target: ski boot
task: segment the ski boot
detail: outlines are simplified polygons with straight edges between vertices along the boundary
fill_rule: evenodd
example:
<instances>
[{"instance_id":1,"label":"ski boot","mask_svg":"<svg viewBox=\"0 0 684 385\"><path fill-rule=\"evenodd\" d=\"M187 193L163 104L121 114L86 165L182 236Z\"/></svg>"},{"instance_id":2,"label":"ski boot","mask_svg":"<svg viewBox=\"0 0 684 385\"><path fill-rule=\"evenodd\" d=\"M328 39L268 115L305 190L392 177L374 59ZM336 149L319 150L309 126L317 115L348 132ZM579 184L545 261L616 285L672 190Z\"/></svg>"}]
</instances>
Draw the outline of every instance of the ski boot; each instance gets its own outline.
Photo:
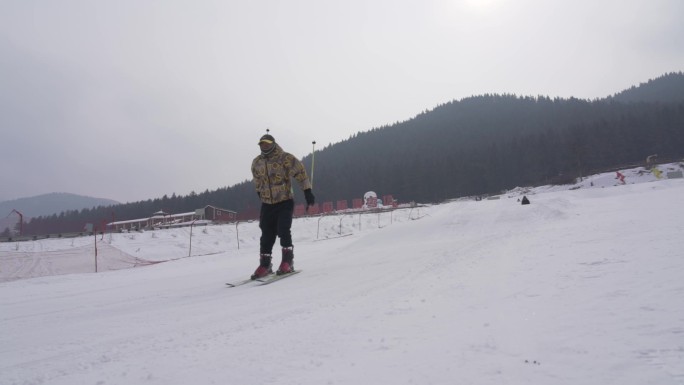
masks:
<instances>
[{"instance_id":1,"label":"ski boot","mask_svg":"<svg viewBox=\"0 0 684 385\"><path fill-rule=\"evenodd\" d=\"M281 275L290 273L294 272L294 268L293 259L294 258L293 251L293 247L283 247L282 250L282 260L280 265L276 273L277 275Z\"/></svg>"},{"instance_id":2,"label":"ski boot","mask_svg":"<svg viewBox=\"0 0 684 385\"><path fill-rule=\"evenodd\" d=\"M257 280L255 279L261 278L273 273L271 260L272 260L271 254L260 254L260 264L251 277L252 280Z\"/></svg>"}]
</instances>

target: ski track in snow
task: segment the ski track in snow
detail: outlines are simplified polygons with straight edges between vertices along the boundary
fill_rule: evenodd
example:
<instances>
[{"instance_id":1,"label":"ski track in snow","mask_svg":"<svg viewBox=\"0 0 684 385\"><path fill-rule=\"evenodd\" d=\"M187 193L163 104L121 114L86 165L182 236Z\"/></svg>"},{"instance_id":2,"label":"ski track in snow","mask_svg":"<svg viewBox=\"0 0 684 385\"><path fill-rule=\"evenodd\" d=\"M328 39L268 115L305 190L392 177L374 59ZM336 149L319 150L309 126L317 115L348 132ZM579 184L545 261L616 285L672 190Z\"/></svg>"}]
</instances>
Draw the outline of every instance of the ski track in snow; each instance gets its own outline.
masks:
<instances>
[{"instance_id":1,"label":"ski track in snow","mask_svg":"<svg viewBox=\"0 0 684 385\"><path fill-rule=\"evenodd\" d=\"M189 229L113 235L103 242L136 258L173 261L139 268L105 272L57 275L0 283L0 384L560 384L684 384L684 264L683 179L615 186L610 174L604 177L607 187L557 190L546 188L510 193L497 200L461 201L386 214L349 215L345 218L305 218L294 220L295 266L305 272L262 288L251 284L227 289L223 283L242 279L256 267L259 231L256 223L240 225L240 250L234 224L194 230L192 258L187 258ZM43 253L82 246L93 240L40 240L20 245ZM517 200L525 192L533 203L522 207ZM16 252L17 245L1 245L0 253ZM586 179L598 184L601 176Z\"/></svg>"}]
</instances>

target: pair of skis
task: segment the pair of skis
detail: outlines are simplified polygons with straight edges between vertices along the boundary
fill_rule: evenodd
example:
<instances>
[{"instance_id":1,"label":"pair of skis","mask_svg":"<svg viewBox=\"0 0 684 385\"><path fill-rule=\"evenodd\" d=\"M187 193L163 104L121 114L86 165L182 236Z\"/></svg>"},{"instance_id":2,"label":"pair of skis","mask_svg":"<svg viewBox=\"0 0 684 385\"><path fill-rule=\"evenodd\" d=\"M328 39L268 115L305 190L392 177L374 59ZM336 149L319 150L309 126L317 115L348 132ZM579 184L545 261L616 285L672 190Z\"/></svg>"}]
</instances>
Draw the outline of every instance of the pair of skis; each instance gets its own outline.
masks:
<instances>
[{"instance_id":1,"label":"pair of skis","mask_svg":"<svg viewBox=\"0 0 684 385\"><path fill-rule=\"evenodd\" d=\"M253 283L260 286L267 285L272 283L289 277L299 273L302 270L298 270L280 275L273 273L263 277L254 279L248 279L231 283L231 282L225 283L229 287L235 287Z\"/></svg>"}]
</instances>

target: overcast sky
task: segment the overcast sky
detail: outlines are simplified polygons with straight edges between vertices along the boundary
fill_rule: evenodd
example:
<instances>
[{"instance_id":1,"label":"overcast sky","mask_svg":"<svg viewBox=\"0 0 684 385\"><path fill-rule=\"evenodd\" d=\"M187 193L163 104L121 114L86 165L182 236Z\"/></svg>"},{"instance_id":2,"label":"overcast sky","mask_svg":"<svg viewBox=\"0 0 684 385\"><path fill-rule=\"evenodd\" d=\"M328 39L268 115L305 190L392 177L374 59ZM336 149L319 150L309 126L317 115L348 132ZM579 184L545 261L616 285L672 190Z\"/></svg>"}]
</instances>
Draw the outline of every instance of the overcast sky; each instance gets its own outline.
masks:
<instances>
[{"instance_id":1,"label":"overcast sky","mask_svg":"<svg viewBox=\"0 0 684 385\"><path fill-rule=\"evenodd\" d=\"M484 93L508 93L593 99L604 97L668 72L684 70L684 1L678 0L286 0L101 0L0 0L0 201L54 192L66 192L129 202L231 186L250 178L250 162L258 153L257 139L269 128L282 147L300 158L310 153L315 139L317 149L349 138L352 134L411 118L442 103Z\"/></svg>"}]
</instances>

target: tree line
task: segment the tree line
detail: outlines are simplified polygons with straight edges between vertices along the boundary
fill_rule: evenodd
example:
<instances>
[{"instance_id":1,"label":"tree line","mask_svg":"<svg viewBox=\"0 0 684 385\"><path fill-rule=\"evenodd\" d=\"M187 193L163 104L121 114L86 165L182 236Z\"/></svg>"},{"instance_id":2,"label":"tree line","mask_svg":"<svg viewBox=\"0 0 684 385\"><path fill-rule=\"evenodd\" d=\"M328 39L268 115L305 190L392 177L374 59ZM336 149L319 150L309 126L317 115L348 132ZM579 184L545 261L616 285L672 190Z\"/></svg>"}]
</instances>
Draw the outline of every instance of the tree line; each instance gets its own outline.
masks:
<instances>
[{"instance_id":1,"label":"tree line","mask_svg":"<svg viewBox=\"0 0 684 385\"><path fill-rule=\"evenodd\" d=\"M659 159L671 160L684 158L684 73L667 74L604 99L590 100L524 96L508 94L486 94L448 102L408 120L358 133L343 141L316 151L315 191L318 202L358 198L371 189L380 195L391 194L401 202L439 202L449 198L498 193L509 188L554 183L571 183L578 177L617 167L643 163L647 155L658 154ZM34 218L24 225L24 234L33 235L81 231L85 223L97 224L122 220L144 218L159 210L173 213L190 212L208 205L237 211L241 219L257 218L259 203L250 180L233 186L181 196L175 195L133 203L64 212L58 215ZM310 170L311 155L301 159ZM302 193L295 189L296 201L303 202Z\"/></svg>"}]
</instances>

